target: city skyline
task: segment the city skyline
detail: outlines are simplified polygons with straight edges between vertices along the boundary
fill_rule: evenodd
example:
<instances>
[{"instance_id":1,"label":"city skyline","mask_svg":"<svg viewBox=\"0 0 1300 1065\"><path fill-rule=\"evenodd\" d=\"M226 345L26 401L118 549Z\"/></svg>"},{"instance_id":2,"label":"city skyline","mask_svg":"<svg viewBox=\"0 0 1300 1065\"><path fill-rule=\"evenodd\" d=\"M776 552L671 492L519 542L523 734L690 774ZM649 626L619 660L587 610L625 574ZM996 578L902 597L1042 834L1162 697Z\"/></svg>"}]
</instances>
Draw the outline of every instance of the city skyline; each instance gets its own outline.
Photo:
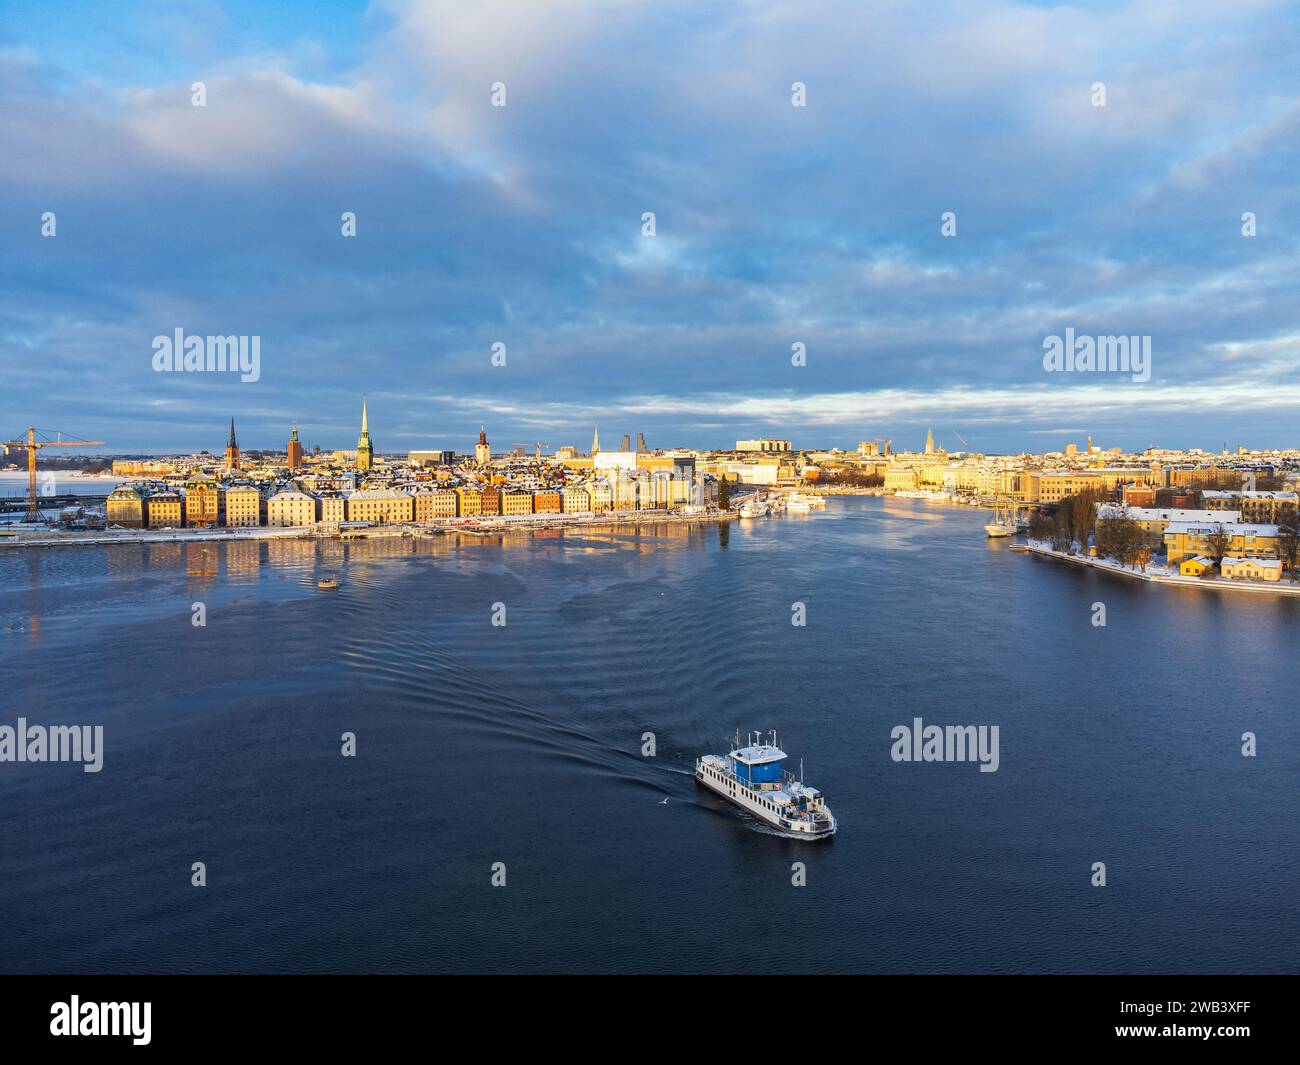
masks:
<instances>
[{"instance_id":1,"label":"city skyline","mask_svg":"<svg viewBox=\"0 0 1300 1065\"><path fill-rule=\"evenodd\" d=\"M718 448L737 438L775 435L844 446L862 435L904 438L930 425L951 448L957 432L986 453L1049 450L1088 433L1122 448L1287 446L1300 394L1300 339L1290 313L1298 283L1295 170L1300 119L1290 68L1300 24L1282 5L1106 4L1087 10L1031 4L901 6L867 14L847 5L752 5L704 14L676 4L572 5L560 19L530 4L285 3L271 16L239 0L219 5L74 5L57 26L29 11L0 30L0 193L9 208L0 221L0 341L9 421L107 440L114 451L184 450L195 426L237 413L250 448L276 446L293 420L322 445L355 435L355 395L367 391L388 449L455 446L488 421L502 439L583 443L593 423L633 426L655 440ZM153 372L151 342L174 331L260 338L259 379ZM1044 371L1044 343L1068 333L1150 340L1150 376Z\"/></svg>"}]
</instances>

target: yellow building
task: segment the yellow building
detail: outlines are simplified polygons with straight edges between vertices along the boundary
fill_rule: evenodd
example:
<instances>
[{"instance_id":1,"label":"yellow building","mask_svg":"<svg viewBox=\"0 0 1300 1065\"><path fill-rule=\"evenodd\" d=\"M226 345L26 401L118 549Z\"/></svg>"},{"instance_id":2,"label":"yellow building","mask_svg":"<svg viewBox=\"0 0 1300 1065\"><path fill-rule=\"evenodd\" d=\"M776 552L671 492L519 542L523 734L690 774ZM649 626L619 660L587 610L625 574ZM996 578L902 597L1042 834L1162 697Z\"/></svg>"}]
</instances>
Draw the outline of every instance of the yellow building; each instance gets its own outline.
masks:
<instances>
[{"instance_id":1,"label":"yellow building","mask_svg":"<svg viewBox=\"0 0 1300 1065\"><path fill-rule=\"evenodd\" d=\"M564 512L575 513L583 513L592 511L591 497L586 489L578 486L570 486L563 489L562 496L562 506Z\"/></svg>"},{"instance_id":2,"label":"yellow building","mask_svg":"<svg viewBox=\"0 0 1300 1065\"><path fill-rule=\"evenodd\" d=\"M186 513L186 524L191 528L220 526L224 516L224 491L211 477L197 476L187 481L185 491Z\"/></svg>"},{"instance_id":3,"label":"yellow building","mask_svg":"<svg viewBox=\"0 0 1300 1065\"><path fill-rule=\"evenodd\" d=\"M181 528L184 523L184 498L179 491L167 491L150 494L145 501L147 521L149 528Z\"/></svg>"},{"instance_id":4,"label":"yellow building","mask_svg":"<svg viewBox=\"0 0 1300 1065\"><path fill-rule=\"evenodd\" d=\"M884 487L886 491L896 492L901 491L916 491L919 483L916 470L912 466L896 464L888 467L885 472L884 479Z\"/></svg>"},{"instance_id":5,"label":"yellow building","mask_svg":"<svg viewBox=\"0 0 1300 1065\"><path fill-rule=\"evenodd\" d=\"M255 527L263 524L266 510L265 498L260 490L252 486L238 486L226 489L225 500L225 524L229 527Z\"/></svg>"},{"instance_id":6,"label":"yellow building","mask_svg":"<svg viewBox=\"0 0 1300 1065\"><path fill-rule=\"evenodd\" d=\"M1280 581L1283 567L1281 561L1274 559L1247 558L1235 559L1225 558L1221 568L1221 573L1224 578L1275 582Z\"/></svg>"},{"instance_id":7,"label":"yellow building","mask_svg":"<svg viewBox=\"0 0 1300 1065\"><path fill-rule=\"evenodd\" d=\"M427 522L432 520L457 516L458 495L455 491L447 489L418 492L414 497L414 520L418 522Z\"/></svg>"},{"instance_id":8,"label":"yellow building","mask_svg":"<svg viewBox=\"0 0 1300 1065\"><path fill-rule=\"evenodd\" d=\"M458 514L462 517L473 517L482 514L482 489L466 486L462 486L455 489L458 499Z\"/></svg>"},{"instance_id":9,"label":"yellow building","mask_svg":"<svg viewBox=\"0 0 1300 1065\"><path fill-rule=\"evenodd\" d=\"M301 527L314 525L317 517L317 503L313 497L301 492L290 490L284 490L271 497L267 504L268 525L276 527Z\"/></svg>"},{"instance_id":10,"label":"yellow building","mask_svg":"<svg viewBox=\"0 0 1300 1065\"><path fill-rule=\"evenodd\" d=\"M1182 561L1179 567L1180 575L1200 577L1213 568L1214 564L1212 560L1203 556L1199 556Z\"/></svg>"},{"instance_id":11,"label":"yellow building","mask_svg":"<svg viewBox=\"0 0 1300 1065\"><path fill-rule=\"evenodd\" d=\"M414 520L414 510L413 497L406 493L391 489L372 489L353 492L346 498L347 521L363 521L378 524L390 524L409 523Z\"/></svg>"},{"instance_id":12,"label":"yellow building","mask_svg":"<svg viewBox=\"0 0 1300 1065\"><path fill-rule=\"evenodd\" d=\"M1211 543L1221 529L1227 538L1227 549L1224 553L1225 558L1277 559L1278 553L1277 526L1236 523L1215 524L1195 522L1171 522L1164 532L1164 542L1169 564L1180 566L1184 560L1198 556L1213 558L1216 553L1211 547Z\"/></svg>"},{"instance_id":13,"label":"yellow building","mask_svg":"<svg viewBox=\"0 0 1300 1065\"><path fill-rule=\"evenodd\" d=\"M118 526L122 528L142 528L146 526L145 489L138 485L125 484L117 486L107 498L106 505L106 523L109 527Z\"/></svg>"},{"instance_id":14,"label":"yellow building","mask_svg":"<svg viewBox=\"0 0 1300 1065\"><path fill-rule=\"evenodd\" d=\"M516 490L504 490L501 494L501 513L506 516L529 515L533 513L533 496L531 492Z\"/></svg>"},{"instance_id":15,"label":"yellow building","mask_svg":"<svg viewBox=\"0 0 1300 1065\"><path fill-rule=\"evenodd\" d=\"M346 502L344 497L337 493L320 493L315 496L317 505L318 520L325 525L338 525L346 520Z\"/></svg>"},{"instance_id":16,"label":"yellow building","mask_svg":"<svg viewBox=\"0 0 1300 1065\"><path fill-rule=\"evenodd\" d=\"M587 485L587 490L589 494L591 510L595 513L606 513L612 511L614 507L612 485L606 480L602 479L594 481Z\"/></svg>"}]
</instances>

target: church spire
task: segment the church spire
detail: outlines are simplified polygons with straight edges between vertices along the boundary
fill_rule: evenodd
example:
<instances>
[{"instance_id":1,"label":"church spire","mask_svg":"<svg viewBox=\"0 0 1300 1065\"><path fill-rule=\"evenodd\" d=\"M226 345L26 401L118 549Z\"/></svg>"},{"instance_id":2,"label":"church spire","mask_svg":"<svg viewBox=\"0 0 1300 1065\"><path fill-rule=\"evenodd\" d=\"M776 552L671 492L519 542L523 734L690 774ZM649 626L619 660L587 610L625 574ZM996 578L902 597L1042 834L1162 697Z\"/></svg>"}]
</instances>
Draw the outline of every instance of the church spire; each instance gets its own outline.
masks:
<instances>
[{"instance_id":1,"label":"church spire","mask_svg":"<svg viewBox=\"0 0 1300 1065\"><path fill-rule=\"evenodd\" d=\"M593 443L591 453L593 457L598 453L600 449L598 431L598 426L594 426Z\"/></svg>"},{"instance_id":2,"label":"church spire","mask_svg":"<svg viewBox=\"0 0 1300 1065\"><path fill-rule=\"evenodd\" d=\"M232 415L230 428L230 432L228 444L228 447L232 448L236 448L237 444L234 419Z\"/></svg>"},{"instance_id":3,"label":"church spire","mask_svg":"<svg viewBox=\"0 0 1300 1065\"><path fill-rule=\"evenodd\" d=\"M361 428L361 432L365 435L368 431L368 422L366 397L363 393L363 410Z\"/></svg>"}]
</instances>

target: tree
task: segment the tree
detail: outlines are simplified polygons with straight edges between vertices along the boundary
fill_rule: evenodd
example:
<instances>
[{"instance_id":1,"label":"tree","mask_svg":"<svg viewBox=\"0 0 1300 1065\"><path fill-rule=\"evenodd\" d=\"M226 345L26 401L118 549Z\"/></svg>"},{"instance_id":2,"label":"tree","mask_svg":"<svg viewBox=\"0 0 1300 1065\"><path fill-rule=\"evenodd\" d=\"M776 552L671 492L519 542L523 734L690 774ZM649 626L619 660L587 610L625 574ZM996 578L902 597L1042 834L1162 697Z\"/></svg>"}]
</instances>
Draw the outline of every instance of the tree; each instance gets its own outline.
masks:
<instances>
[{"instance_id":1,"label":"tree","mask_svg":"<svg viewBox=\"0 0 1300 1065\"><path fill-rule=\"evenodd\" d=\"M730 491L728 479L724 476L720 478L718 496L718 506L720 510L728 510L730 506Z\"/></svg>"},{"instance_id":2,"label":"tree","mask_svg":"<svg viewBox=\"0 0 1300 1065\"><path fill-rule=\"evenodd\" d=\"M1208 555L1214 562L1219 567L1231 546L1231 537L1223 524L1215 526L1215 531L1207 538L1206 547Z\"/></svg>"},{"instance_id":3,"label":"tree","mask_svg":"<svg viewBox=\"0 0 1300 1065\"><path fill-rule=\"evenodd\" d=\"M1278 554L1292 581L1298 580L1297 562L1300 557L1300 513L1295 505L1287 504L1279 508L1277 516L1277 528Z\"/></svg>"}]
</instances>

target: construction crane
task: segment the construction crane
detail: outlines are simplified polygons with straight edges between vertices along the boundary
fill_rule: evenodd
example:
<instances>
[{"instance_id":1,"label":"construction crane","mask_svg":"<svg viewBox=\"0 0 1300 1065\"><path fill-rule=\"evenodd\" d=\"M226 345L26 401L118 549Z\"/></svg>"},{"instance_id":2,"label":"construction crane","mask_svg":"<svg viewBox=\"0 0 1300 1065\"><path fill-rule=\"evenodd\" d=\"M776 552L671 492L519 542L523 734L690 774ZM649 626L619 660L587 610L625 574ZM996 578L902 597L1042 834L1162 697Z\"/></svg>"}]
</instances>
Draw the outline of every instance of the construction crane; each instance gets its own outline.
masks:
<instances>
[{"instance_id":1,"label":"construction crane","mask_svg":"<svg viewBox=\"0 0 1300 1065\"><path fill-rule=\"evenodd\" d=\"M962 436L959 432L954 429L953 432L957 439L961 442L968 452L972 450L969 444Z\"/></svg>"},{"instance_id":2,"label":"construction crane","mask_svg":"<svg viewBox=\"0 0 1300 1065\"><path fill-rule=\"evenodd\" d=\"M29 426L26 430L27 440L18 439L3 442L4 455L8 456L10 450L27 449L28 479L28 507L27 522L38 522L39 516L37 475L37 454L40 449L47 447L66 447L103 446L106 442L75 439L66 441L62 439L63 433L55 431L58 439L49 439L49 434ZM43 438L38 441L37 434Z\"/></svg>"},{"instance_id":3,"label":"construction crane","mask_svg":"<svg viewBox=\"0 0 1300 1065\"><path fill-rule=\"evenodd\" d=\"M536 458L542 458L542 448L549 448L550 444L539 441L535 441L536 451ZM522 449L526 449L530 445L526 443L512 443L510 447Z\"/></svg>"}]
</instances>

